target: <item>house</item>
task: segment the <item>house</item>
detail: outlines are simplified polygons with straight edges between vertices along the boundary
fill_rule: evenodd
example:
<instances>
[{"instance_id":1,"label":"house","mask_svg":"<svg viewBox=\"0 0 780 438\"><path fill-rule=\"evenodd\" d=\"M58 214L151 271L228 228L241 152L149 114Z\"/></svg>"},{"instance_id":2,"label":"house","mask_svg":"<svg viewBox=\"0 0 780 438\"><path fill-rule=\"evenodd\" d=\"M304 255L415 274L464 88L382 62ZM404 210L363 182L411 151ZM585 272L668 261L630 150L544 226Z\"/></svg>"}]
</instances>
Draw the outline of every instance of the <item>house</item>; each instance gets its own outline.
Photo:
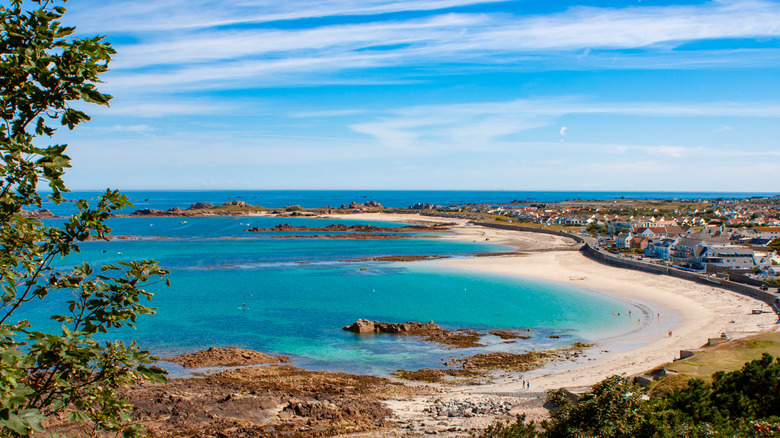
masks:
<instances>
[{"instance_id":1,"label":"house","mask_svg":"<svg viewBox=\"0 0 780 438\"><path fill-rule=\"evenodd\" d=\"M700 260L702 264L711 265L733 269L753 269L756 265L754 258L754 252L751 248L727 245L713 245L711 246L706 246L700 255ZM768 266L768 261L764 264Z\"/></svg>"},{"instance_id":2,"label":"house","mask_svg":"<svg viewBox=\"0 0 780 438\"><path fill-rule=\"evenodd\" d=\"M686 230L681 227L677 226L670 226L666 227L648 227L646 228L638 227L634 229L634 234L645 237L652 237L665 236L669 237L680 236L686 234Z\"/></svg>"},{"instance_id":3,"label":"house","mask_svg":"<svg viewBox=\"0 0 780 438\"><path fill-rule=\"evenodd\" d=\"M756 227L752 229L757 233L759 237L763 238L774 239L780 238L780 227Z\"/></svg>"},{"instance_id":4,"label":"house","mask_svg":"<svg viewBox=\"0 0 780 438\"><path fill-rule=\"evenodd\" d=\"M672 238L664 237L654 238L649 239L645 249L645 256L657 258L663 260L670 260L670 248L676 239Z\"/></svg>"},{"instance_id":5,"label":"house","mask_svg":"<svg viewBox=\"0 0 780 438\"><path fill-rule=\"evenodd\" d=\"M669 258L674 264L687 267L700 267L699 257L706 244L702 239L688 238L681 237L676 239L669 249Z\"/></svg>"},{"instance_id":6,"label":"house","mask_svg":"<svg viewBox=\"0 0 780 438\"><path fill-rule=\"evenodd\" d=\"M650 238L642 236L633 236L628 242L628 247L631 249L639 249L644 251L648 245Z\"/></svg>"},{"instance_id":7,"label":"house","mask_svg":"<svg viewBox=\"0 0 780 438\"><path fill-rule=\"evenodd\" d=\"M629 246L629 241L634 237L633 233L620 233L615 239L615 247L620 248L628 248Z\"/></svg>"}]
</instances>

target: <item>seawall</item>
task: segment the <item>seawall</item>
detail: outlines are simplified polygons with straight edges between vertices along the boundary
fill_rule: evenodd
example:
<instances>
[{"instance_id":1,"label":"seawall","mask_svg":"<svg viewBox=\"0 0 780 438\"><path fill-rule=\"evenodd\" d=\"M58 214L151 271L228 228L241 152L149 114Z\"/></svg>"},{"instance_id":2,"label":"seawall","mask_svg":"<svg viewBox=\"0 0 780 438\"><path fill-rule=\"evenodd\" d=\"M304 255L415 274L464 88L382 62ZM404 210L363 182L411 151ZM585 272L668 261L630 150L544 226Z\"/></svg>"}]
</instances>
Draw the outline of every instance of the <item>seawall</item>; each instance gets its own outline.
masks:
<instances>
[{"instance_id":1,"label":"seawall","mask_svg":"<svg viewBox=\"0 0 780 438\"><path fill-rule=\"evenodd\" d=\"M674 267L658 265L620 257L594 248L588 240L576 234L544 229L506 224L482 223L476 224L485 227L555 235L570 238L583 244L580 251L585 256L597 262L616 267L635 270L658 275L666 275L729 290L761 301L768 305L778 316L778 323L780 323L780 294L762 290L757 287L739 283L716 277L678 269Z\"/></svg>"}]
</instances>

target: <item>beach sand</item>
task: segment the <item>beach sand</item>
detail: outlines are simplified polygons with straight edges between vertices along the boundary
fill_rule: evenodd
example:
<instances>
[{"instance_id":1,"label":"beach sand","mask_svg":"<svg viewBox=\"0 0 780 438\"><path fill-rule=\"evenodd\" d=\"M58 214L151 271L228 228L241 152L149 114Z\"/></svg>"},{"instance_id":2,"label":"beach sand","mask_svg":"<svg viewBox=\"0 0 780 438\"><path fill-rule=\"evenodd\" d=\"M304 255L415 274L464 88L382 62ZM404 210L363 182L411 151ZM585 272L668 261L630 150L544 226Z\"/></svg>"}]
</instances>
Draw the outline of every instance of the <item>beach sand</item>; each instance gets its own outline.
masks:
<instances>
[{"instance_id":1,"label":"beach sand","mask_svg":"<svg viewBox=\"0 0 780 438\"><path fill-rule=\"evenodd\" d=\"M508 372L500 373L487 385L454 387L435 398L443 400L470 400L507 398L522 406L516 412L526 412L531 419L545 416L540 400L548 389L591 385L609 376L638 374L678 358L680 350L700 348L710 337L719 337L723 332L732 339L778 328L777 316L759 301L725 290L671 277L612 267L592 261L573 249L580 246L569 239L545 234L494 229L467 224L467 220L423 216L367 213L337 216L344 219L388 221L411 223L454 222L453 233L449 238L496 243L512 246L525 253L518 255L494 257L451 259L430 262L463 269L534 278L571 285L610 295L629 302L642 309L641 315L632 315L637 321L636 328L605 339L600 339L575 362L559 362L522 374ZM419 399L412 401L396 401L389 403L402 425L408 425L409 436L415 436L413 430L424 430L419 425L434 419L421 411L432 403L432 399ZM441 430L484 426L493 420L473 418L442 421ZM762 308L768 312L753 316L752 310ZM521 379L529 381L531 386L524 390ZM604 317L612 317L608 308Z\"/></svg>"}]
</instances>

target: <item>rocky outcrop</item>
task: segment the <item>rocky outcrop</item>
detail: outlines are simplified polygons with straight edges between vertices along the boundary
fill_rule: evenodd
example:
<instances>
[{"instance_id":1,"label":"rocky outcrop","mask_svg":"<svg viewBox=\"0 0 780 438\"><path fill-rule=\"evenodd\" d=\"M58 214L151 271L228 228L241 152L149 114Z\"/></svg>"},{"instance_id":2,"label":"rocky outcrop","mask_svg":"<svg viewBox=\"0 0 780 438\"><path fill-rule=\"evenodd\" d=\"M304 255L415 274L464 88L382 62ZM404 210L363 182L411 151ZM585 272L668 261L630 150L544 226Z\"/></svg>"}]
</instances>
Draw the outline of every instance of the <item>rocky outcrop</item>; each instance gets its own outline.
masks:
<instances>
[{"instance_id":1,"label":"rocky outcrop","mask_svg":"<svg viewBox=\"0 0 780 438\"><path fill-rule=\"evenodd\" d=\"M20 216L27 218L42 219L48 219L57 217L51 211L47 209L38 209L40 210L28 211L24 211L20 212Z\"/></svg>"},{"instance_id":2,"label":"rocky outcrop","mask_svg":"<svg viewBox=\"0 0 780 438\"><path fill-rule=\"evenodd\" d=\"M488 416L492 416L504 414L508 414L513 407L510 402L498 400L490 400L478 402L474 402L469 400L460 401L452 400L448 401L436 400L434 404L422 411L436 417L463 417Z\"/></svg>"},{"instance_id":3,"label":"rocky outcrop","mask_svg":"<svg viewBox=\"0 0 780 438\"><path fill-rule=\"evenodd\" d=\"M359 319L350 326L346 326L342 329L358 333L367 333L371 332L378 333L404 334L417 335L427 335L433 333L443 332L444 330L432 321L425 323L417 322L391 323L375 321L371 321L366 319Z\"/></svg>"},{"instance_id":4,"label":"rocky outcrop","mask_svg":"<svg viewBox=\"0 0 780 438\"><path fill-rule=\"evenodd\" d=\"M177 357L166 359L166 361L180 364L184 367L202 367L225 366L243 366L260 364L279 363L287 363L291 362L290 358L286 356L270 356L266 354L252 350L242 349L236 347L218 348L212 347L207 350L202 350L191 353L183 354Z\"/></svg>"},{"instance_id":5,"label":"rocky outcrop","mask_svg":"<svg viewBox=\"0 0 780 438\"><path fill-rule=\"evenodd\" d=\"M444 208L444 206L439 204L417 203L408 207L408 209L417 210L433 210L440 209Z\"/></svg>"},{"instance_id":6,"label":"rocky outcrop","mask_svg":"<svg viewBox=\"0 0 780 438\"><path fill-rule=\"evenodd\" d=\"M357 202L353 201L348 205L342 204L338 209L345 210L349 209L352 210L361 210L366 208L371 209L383 209L384 207L383 205L373 200L361 204Z\"/></svg>"},{"instance_id":7,"label":"rocky outcrop","mask_svg":"<svg viewBox=\"0 0 780 438\"><path fill-rule=\"evenodd\" d=\"M226 206L230 206L245 207L249 207L251 206L247 203L243 201L228 201L221 205Z\"/></svg>"},{"instance_id":8,"label":"rocky outcrop","mask_svg":"<svg viewBox=\"0 0 780 438\"><path fill-rule=\"evenodd\" d=\"M409 387L379 377L309 371L289 365L271 365L260 367L231 369L199 378L173 379L162 385L138 384L126 390L126 398L135 407L133 419L145 425L154 437L189 436L232 438L261 437L319 437L361 432L368 433L390 425L391 411L382 403L382 399L399 396L406 397L427 392L425 388Z\"/></svg>"},{"instance_id":9,"label":"rocky outcrop","mask_svg":"<svg viewBox=\"0 0 780 438\"><path fill-rule=\"evenodd\" d=\"M189 208L189 210L204 209L209 209L214 207L214 205L210 203L200 202L199 202L192 204Z\"/></svg>"},{"instance_id":10,"label":"rocky outcrop","mask_svg":"<svg viewBox=\"0 0 780 438\"><path fill-rule=\"evenodd\" d=\"M454 331L443 329L432 321L425 323L418 322L390 323L360 319L352 324L342 328L345 330L360 334L377 333L381 333L422 337L424 341L437 343L448 348L468 348L485 346L477 342L481 339L481 335L477 331L466 329L459 329Z\"/></svg>"},{"instance_id":11,"label":"rocky outcrop","mask_svg":"<svg viewBox=\"0 0 780 438\"><path fill-rule=\"evenodd\" d=\"M167 215L167 212L162 210L156 209L139 209L132 213L131 216L162 216Z\"/></svg>"}]
</instances>

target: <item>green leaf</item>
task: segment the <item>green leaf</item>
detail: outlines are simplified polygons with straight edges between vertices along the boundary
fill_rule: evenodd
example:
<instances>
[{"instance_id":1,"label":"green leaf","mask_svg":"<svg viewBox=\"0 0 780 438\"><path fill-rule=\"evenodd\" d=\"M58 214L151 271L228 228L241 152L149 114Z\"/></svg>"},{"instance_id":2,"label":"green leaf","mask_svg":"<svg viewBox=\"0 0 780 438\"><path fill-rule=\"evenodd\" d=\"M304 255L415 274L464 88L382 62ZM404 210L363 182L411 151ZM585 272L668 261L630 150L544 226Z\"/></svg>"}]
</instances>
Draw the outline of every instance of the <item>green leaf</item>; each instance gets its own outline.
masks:
<instances>
[{"instance_id":1,"label":"green leaf","mask_svg":"<svg viewBox=\"0 0 780 438\"><path fill-rule=\"evenodd\" d=\"M8 418L4 420L0 420L0 424L22 436L29 436L29 428L27 424L17 415L13 413L9 413Z\"/></svg>"}]
</instances>

